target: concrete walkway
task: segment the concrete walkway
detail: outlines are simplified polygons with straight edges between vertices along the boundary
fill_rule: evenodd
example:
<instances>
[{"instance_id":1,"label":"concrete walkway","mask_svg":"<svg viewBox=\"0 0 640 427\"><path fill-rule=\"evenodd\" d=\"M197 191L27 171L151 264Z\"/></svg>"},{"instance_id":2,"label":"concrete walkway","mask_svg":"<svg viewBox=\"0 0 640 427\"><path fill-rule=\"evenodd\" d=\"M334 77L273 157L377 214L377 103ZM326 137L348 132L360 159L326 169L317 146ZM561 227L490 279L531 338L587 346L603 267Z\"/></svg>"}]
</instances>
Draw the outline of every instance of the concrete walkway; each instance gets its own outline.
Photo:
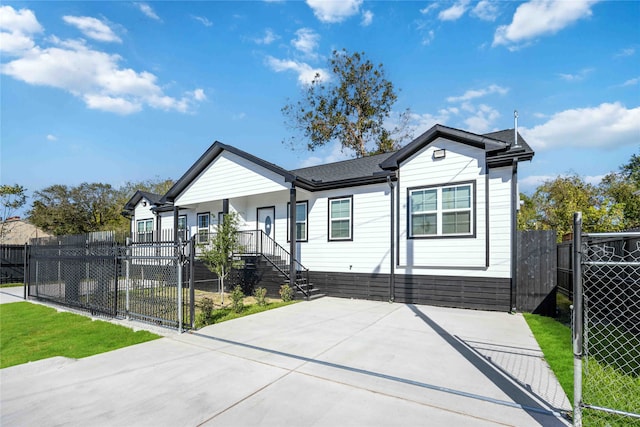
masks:
<instances>
[{"instance_id":1,"label":"concrete walkway","mask_svg":"<svg viewBox=\"0 0 640 427\"><path fill-rule=\"evenodd\" d=\"M284 426L346 426L444 425L457 426L555 426L568 425L557 413L570 408L567 399L541 356L541 352L521 315L333 298L321 298L210 326L193 333L172 333L162 339L78 360L55 358L0 370L1 425L15 425Z\"/></svg>"}]
</instances>

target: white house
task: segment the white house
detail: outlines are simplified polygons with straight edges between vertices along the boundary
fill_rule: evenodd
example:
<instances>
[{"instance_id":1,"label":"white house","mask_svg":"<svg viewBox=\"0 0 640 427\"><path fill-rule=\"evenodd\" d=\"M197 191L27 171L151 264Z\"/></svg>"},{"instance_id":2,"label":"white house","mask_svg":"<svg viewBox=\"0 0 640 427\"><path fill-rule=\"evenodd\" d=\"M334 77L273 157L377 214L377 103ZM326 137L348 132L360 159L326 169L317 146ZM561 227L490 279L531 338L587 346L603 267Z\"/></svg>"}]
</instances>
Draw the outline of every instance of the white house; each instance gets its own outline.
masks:
<instances>
[{"instance_id":1,"label":"white house","mask_svg":"<svg viewBox=\"0 0 640 427\"><path fill-rule=\"evenodd\" d=\"M191 235L204 243L226 212L237 212L241 219L241 229L247 231L245 238L247 251L278 268L285 279L306 268L313 287L326 295L497 310L511 310L514 296L516 216L518 205L517 176L518 162L531 160L535 153L513 129L481 135L437 125L398 151L295 170L287 170L217 141L202 155L164 196L138 192L125 207L132 214L132 231L140 239L150 239L168 232L171 239ZM288 262L291 253L295 262Z\"/></svg>"}]
</instances>

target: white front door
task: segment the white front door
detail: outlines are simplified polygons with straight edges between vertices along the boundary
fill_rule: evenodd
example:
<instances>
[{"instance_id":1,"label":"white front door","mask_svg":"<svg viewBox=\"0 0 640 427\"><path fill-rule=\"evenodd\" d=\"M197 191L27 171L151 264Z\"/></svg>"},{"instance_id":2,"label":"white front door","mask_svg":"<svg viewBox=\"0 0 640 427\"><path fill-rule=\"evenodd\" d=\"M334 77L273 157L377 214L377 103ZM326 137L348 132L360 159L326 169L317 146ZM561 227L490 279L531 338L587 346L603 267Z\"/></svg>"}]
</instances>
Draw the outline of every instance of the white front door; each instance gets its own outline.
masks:
<instances>
[{"instance_id":1,"label":"white front door","mask_svg":"<svg viewBox=\"0 0 640 427\"><path fill-rule=\"evenodd\" d=\"M264 238L258 233L259 242L257 242L259 249L263 254L272 255L273 253L273 245L271 241L275 239L275 232L274 228L275 224L275 207L264 207L262 208L258 208L257 213L257 229L262 232L269 238Z\"/></svg>"},{"instance_id":2,"label":"white front door","mask_svg":"<svg viewBox=\"0 0 640 427\"><path fill-rule=\"evenodd\" d=\"M266 207L262 208L258 208L258 222L257 229L263 231L265 235L275 240L275 232L274 228L275 224L275 207Z\"/></svg>"}]
</instances>

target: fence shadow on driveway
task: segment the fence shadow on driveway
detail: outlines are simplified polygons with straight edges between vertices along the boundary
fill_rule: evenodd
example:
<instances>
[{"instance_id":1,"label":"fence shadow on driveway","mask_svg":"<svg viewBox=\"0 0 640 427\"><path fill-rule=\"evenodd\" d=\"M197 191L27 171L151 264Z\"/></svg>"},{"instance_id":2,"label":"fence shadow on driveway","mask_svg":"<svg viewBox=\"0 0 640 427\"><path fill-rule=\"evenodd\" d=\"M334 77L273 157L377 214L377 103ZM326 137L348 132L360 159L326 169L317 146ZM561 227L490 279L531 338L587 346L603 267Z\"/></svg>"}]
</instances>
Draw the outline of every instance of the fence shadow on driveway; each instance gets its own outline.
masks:
<instances>
[{"instance_id":1,"label":"fence shadow on driveway","mask_svg":"<svg viewBox=\"0 0 640 427\"><path fill-rule=\"evenodd\" d=\"M192 331L190 335L222 343L266 353L316 365L386 380L472 399L512 408L527 411L540 425L551 426L567 426L558 418L563 415L551 407L544 407L518 385L505 372L498 370L468 346L446 331L416 307L408 304L409 308L432 329L476 368L514 401L503 400L451 388L436 385L374 371L332 362L251 344Z\"/></svg>"},{"instance_id":2,"label":"fence shadow on driveway","mask_svg":"<svg viewBox=\"0 0 640 427\"><path fill-rule=\"evenodd\" d=\"M525 391L518 383L519 379L512 376L502 368L493 363L462 340L448 332L414 305L408 303L407 307L426 324L480 372L506 394L517 403L507 402L508 406L518 407L526 411L539 423L546 426L565 426L560 420L555 419L551 425L550 420L547 416L551 415L558 416L560 410L549 405L550 409L544 407L532 397L533 391L529 390ZM500 404L505 404L505 402L485 397L480 398ZM543 397L535 396L544 401Z\"/></svg>"}]
</instances>

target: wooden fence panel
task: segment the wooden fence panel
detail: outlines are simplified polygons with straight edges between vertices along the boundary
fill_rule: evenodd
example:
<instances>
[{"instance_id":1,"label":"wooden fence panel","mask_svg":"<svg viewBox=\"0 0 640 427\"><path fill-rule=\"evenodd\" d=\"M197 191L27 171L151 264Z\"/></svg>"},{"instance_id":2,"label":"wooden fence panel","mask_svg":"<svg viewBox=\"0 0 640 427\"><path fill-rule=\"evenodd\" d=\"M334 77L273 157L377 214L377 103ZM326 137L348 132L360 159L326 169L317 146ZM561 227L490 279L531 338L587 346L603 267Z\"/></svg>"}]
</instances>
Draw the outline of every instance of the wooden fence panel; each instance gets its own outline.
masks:
<instances>
[{"instance_id":1,"label":"wooden fence panel","mask_svg":"<svg viewBox=\"0 0 640 427\"><path fill-rule=\"evenodd\" d=\"M556 272L557 264L557 249L556 232L552 230L538 230L534 231L518 231L517 264L517 285L516 306L517 310L547 315L555 315L556 307L556 292L557 276Z\"/></svg>"}]
</instances>

